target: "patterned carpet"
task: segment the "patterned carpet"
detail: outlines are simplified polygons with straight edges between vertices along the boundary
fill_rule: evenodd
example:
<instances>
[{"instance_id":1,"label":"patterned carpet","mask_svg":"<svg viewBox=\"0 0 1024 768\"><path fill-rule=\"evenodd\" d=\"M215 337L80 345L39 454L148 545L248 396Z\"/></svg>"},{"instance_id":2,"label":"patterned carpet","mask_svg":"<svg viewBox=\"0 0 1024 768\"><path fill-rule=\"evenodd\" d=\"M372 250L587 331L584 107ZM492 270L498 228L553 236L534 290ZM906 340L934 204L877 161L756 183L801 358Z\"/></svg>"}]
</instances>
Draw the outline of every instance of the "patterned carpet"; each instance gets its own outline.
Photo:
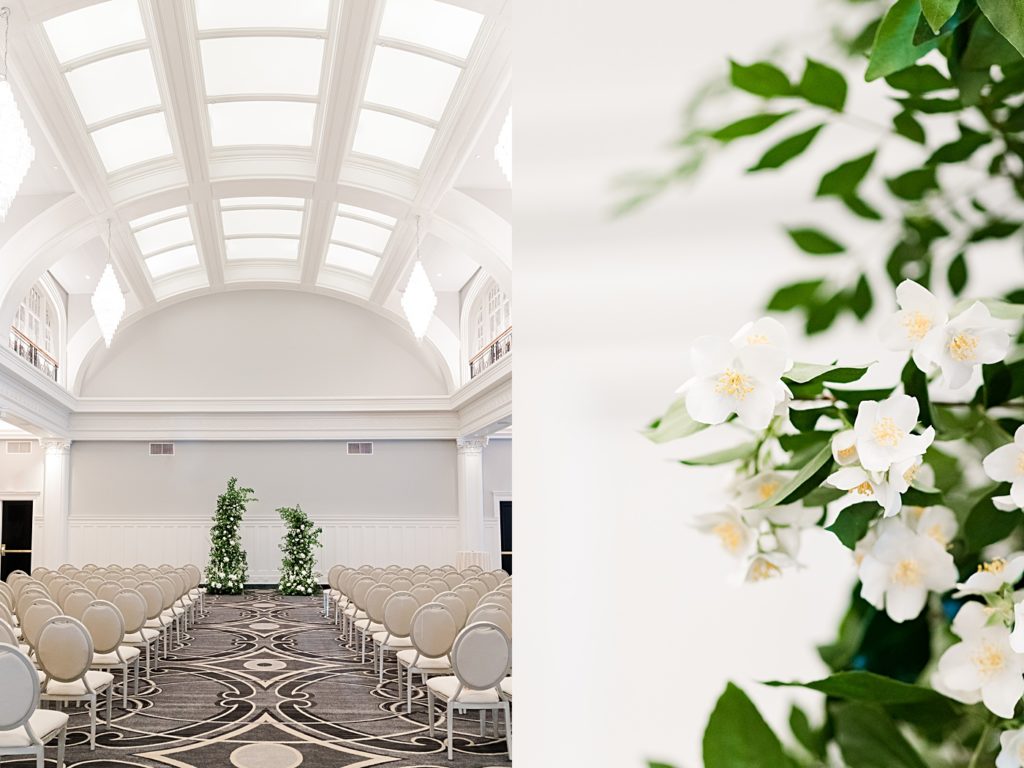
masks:
<instances>
[{"instance_id":1,"label":"patterned carpet","mask_svg":"<svg viewBox=\"0 0 1024 768\"><path fill-rule=\"evenodd\" d=\"M196 768L297 768L366 768L385 765L396 768L485 768L510 765L504 736L495 737L490 719L487 737L480 737L477 713L455 717L455 759L447 761L443 715L436 722L435 739L429 736L422 694L416 697L411 717L398 704L394 664L381 687L371 665L337 642L337 629L320 615L321 599L283 597L270 590L248 592L242 597L207 597L208 615L192 628L186 642L160 668L125 711L115 697L113 725L109 730L100 719L95 753L88 750L88 715L73 707L66 759L67 767L110 768L125 766ZM3 766L34 766L34 761L7 759ZM55 765L56 747L47 748L47 765Z\"/></svg>"}]
</instances>

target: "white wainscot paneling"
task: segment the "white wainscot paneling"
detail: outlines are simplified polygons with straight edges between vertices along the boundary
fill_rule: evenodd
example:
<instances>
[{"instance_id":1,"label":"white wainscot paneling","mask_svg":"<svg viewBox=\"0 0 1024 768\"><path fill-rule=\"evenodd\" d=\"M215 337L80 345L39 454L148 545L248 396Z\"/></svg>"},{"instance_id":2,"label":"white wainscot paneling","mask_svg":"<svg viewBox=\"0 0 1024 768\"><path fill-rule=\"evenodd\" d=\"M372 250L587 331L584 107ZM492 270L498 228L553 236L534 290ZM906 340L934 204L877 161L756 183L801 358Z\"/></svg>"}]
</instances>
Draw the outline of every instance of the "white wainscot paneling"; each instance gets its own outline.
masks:
<instances>
[{"instance_id":1,"label":"white wainscot paneling","mask_svg":"<svg viewBox=\"0 0 1024 768\"><path fill-rule=\"evenodd\" d=\"M458 548L459 522L457 518L335 518L315 520L323 529L323 549L317 562L321 577L334 564L360 565L365 564L414 566L421 563L434 567L454 562ZM204 568L208 557L210 520L206 518L186 518L160 522L139 518L71 518L69 534L69 556L72 563L79 565L87 563L132 565L136 563L180 565L191 562ZM250 518L242 524L242 541L248 557L250 583L278 583L281 555L279 547L285 528L278 518ZM485 533L492 546L497 538L497 520L486 519ZM495 559L494 568L501 562Z\"/></svg>"}]
</instances>

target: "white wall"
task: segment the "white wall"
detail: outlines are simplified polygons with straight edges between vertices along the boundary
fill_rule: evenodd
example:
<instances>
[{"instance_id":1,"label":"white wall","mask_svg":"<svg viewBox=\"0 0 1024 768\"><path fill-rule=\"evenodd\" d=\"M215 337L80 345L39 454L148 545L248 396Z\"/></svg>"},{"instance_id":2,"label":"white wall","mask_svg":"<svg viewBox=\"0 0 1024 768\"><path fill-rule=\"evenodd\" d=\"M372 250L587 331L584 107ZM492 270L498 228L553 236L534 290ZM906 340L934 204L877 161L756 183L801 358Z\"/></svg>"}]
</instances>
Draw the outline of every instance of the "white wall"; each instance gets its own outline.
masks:
<instances>
[{"instance_id":1,"label":"white wall","mask_svg":"<svg viewBox=\"0 0 1024 768\"><path fill-rule=\"evenodd\" d=\"M43 450L38 442L32 440L32 452L28 454L7 454L6 440L0 440L0 495L4 492L23 493L38 493L42 491L43 479Z\"/></svg>"},{"instance_id":2,"label":"white wall","mask_svg":"<svg viewBox=\"0 0 1024 768\"><path fill-rule=\"evenodd\" d=\"M500 567L500 520L497 516L495 502L495 494L513 494L512 440L503 438L491 438L483 450L482 461L483 467L484 517L486 522L493 525L493 530L485 531L495 567Z\"/></svg>"},{"instance_id":3,"label":"white wall","mask_svg":"<svg viewBox=\"0 0 1024 768\"><path fill-rule=\"evenodd\" d=\"M237 476L241 485L252 487L258 500L249 507L243 532L253 581L274 581L277 569L281 531L276 508L297 503L325 528L323 563L452 563L458 547L458 519L454 441L375 441L372 456L347 456L345 442L178 442L174 457L149 457L147 442L77 442L72 445L71 472L70 554L73 561L100 560L131 563L149 560L204 563L208 551L207 534L217 499L230 476Z\"/></svg>"},{"instance_id":4,"label":"white wall","mask_svg":"<svg viewBox=\"0 0 1024 768\"><path fill-rule=\"evenodd\" d=\"M448 392L440 367L405 329L374 313L338 299L286 290L243 290L203 296L174 305L119 330L111 350L99 350L82 377L81 395L97 397L320 397L442 395Z\"/></svg>"}]
</instances>

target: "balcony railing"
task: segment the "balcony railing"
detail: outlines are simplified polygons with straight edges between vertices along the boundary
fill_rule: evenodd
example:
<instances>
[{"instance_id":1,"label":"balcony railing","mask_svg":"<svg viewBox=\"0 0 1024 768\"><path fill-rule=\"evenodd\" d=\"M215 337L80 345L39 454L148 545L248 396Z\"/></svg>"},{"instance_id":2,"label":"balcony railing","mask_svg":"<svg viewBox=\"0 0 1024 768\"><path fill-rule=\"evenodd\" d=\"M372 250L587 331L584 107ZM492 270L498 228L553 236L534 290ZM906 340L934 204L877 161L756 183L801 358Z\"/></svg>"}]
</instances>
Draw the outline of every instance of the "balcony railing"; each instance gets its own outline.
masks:
<instances>
[{"instance_id":1,"label":"balcony railing","mask_svg":"<svg viewBox=\"0 0 1024 768\"><path fill-rule=\"evenodd\" d=\"M511 352L512 342L512 328L509 327L470 360L470 379L474 378Z\"/></svg>"},{"instance_id":2,"label":"balcony railing","mask_svg":"<svg viewBox=\"0 0 1024 768\"><path fill-rule=\"evenodd\" d=\"M55 382L58 381L58 373L59 367L56 361L27 337L15 328L11 326L10 333L10 346L13 351Z\"/></svg>"}]
</instances>

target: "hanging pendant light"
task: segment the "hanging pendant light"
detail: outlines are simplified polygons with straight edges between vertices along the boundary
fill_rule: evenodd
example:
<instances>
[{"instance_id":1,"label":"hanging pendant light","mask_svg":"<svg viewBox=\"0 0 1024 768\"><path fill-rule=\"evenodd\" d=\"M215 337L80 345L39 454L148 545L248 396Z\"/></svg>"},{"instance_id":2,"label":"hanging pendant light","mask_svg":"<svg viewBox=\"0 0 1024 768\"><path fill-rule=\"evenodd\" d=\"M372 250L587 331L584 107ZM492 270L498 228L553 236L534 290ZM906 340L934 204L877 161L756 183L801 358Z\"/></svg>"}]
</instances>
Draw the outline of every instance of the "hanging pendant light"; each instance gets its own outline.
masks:
<instances>
[{"instance_id":1,"label":"hanging pendant light","mask_svg":"<svg viewBox=\"0 0 1024 768\"><path fill-rule=\"evenodd\" d=\"M108 219L108 231L107 235L108 257L106 266L97 285L91 301L94 313L107 347L110 347L114 334L125 312L126 302L113 268L111 257L111 233L110 222Z\"/></svg>"},{"instance_id":2,"label":"hanging pendant light","mask_svg":"<svg viewBox=\"0 0 1024 768\"><path fill-rule=\"evenodd\" d=\"M412 331L417 339L422 339L425 335L438 300L419 257L420 229L420 220L417 216L416 235L416 253L417 257L401 300L401 304Z\"/></svg>"},{"instance_id":3,"label":"hanging pendant light","mask_svg":"<svg viewBox=\"0 0 1024 768\"><path fill-rule=\"evenodd\" d=\"M511 109L510 109L500 130L497 142L494 149L494 157L507 180L512 184L512 124Z\"/></svg>"},{"instance_id":4,"label":"hanging pendant light","mask_svg":"<svg viewBox=\"0 0 1024 768\"><path fill-rule=\"evenodd\" d=\"M2 72L0 72L0 222L4 221L10 207L35 156L35 153L8 80L7 56L10 9L4 6L0 11L0 22L3 26Z\"/></svg>"}]
</instances>

